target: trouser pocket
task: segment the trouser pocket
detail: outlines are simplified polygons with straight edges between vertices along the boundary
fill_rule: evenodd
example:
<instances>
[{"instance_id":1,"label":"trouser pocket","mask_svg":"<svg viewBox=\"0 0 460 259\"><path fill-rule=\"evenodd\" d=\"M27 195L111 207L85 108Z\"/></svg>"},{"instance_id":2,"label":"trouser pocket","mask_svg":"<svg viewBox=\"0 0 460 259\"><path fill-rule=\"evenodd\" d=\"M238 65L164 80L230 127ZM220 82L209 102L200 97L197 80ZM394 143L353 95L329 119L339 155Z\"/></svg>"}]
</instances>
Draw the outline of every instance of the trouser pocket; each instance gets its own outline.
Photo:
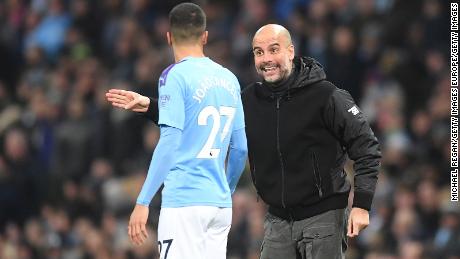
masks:
<instances>
[{"instance_id":1,"label":"trouser pocket","mask_svg":"<svg viewBox=\"0 0 460 259\"><path fill-rule=\"evenodd\" d=\"M306 229L303 230L303 238L298 244L298 250L301 255L301 259L317 259L326 258L331 259L338 258L342 258L342 251L341 232L337 229L336 225L326 225L322 226L317 226Z\"/></svg>"}]
</instances>

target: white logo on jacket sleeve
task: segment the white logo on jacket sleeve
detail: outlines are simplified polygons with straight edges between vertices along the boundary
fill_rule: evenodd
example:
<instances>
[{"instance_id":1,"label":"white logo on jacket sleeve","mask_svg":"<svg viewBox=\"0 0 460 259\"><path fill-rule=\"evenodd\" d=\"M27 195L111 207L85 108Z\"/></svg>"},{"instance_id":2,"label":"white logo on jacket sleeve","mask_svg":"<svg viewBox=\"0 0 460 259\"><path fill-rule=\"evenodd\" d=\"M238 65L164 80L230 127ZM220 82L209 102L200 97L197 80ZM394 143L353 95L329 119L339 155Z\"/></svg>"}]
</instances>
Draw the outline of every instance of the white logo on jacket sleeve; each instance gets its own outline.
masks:
<instances>
[{"instance_id":1,"label":"white logo on jacket sleeve","mask_svg":"<svg viewBox=\"0 0 460 259\"><path fill-rule=\"evenodd\" d=\"M351 114L356 115L360 112L356 105L353 106L353 107L347 110L347 111L353 113Z\"/></svg>"}]
</instances>

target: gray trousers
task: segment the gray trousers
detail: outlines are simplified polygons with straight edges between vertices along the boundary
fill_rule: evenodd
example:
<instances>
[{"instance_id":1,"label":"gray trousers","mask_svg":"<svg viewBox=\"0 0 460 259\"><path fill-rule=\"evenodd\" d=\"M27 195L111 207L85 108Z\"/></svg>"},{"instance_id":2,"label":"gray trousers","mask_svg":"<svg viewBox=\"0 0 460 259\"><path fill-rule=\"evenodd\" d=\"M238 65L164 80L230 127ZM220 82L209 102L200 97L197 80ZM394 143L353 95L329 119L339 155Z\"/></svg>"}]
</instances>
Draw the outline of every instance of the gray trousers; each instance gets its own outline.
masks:
<instances>
[{"instance_id":1,"label":"gray trousers","mask_svg":"<svg viewBox=\"0 0 460 259\"><path fill-rule=\"evenodd\" d=\"M269 213L265 216L264 229L265 233L263 242L261 248L261 259L341 259L345 258L345 252L347 248L347 231L348 209L339 209L325 212L321 214L305 219L291 222L277 217Z\"/></svg>"}]
</instances>

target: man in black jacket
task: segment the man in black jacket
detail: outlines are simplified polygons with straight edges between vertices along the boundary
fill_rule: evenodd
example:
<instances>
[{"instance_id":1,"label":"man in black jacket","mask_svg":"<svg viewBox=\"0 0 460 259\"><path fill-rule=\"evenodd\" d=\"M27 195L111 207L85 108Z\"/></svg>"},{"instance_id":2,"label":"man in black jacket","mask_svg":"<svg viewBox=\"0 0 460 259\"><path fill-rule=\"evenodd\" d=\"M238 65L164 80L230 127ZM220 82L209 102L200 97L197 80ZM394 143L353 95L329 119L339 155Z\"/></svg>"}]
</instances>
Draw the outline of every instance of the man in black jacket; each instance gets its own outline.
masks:
<instances>
[{"instance_id":1,"label":"man in black jacket","mask_svg":"<svg viewBox=\"0 0 460 259\"><path fill-rule=\"evenodd\" d=\"M353 237L369 224L369 213L376 184L381 155L378 142L364 116L347 91L338 88L328 81L321 65L312 58L295 56L289 32L283 26L271 24L262 27L256 33L253 40L253 51L256 70L264 79L245 88L242 99L245 113L251 175L258 194L269 206L264 226L265 232L261 253L262 259L275 258L343 258L347 247L346 236ZM153 121L157 115L156 101L129 91L119 90L111 90L107 95L108 100L115 106L147 113ZM347 154L354 162L354 197L351 211L348 216L347 204L351 186L346 177L344 166Z\"/></svg>"}]
</instances>

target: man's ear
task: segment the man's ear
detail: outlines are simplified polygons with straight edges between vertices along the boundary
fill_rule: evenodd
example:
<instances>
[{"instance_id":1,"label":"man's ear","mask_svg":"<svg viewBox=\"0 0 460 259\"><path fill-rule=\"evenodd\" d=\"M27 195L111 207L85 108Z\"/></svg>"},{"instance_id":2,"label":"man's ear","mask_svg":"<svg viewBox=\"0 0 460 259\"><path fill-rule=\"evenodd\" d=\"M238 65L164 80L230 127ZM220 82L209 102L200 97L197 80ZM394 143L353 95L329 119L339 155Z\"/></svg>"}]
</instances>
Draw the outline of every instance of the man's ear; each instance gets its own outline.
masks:
<instances>
[{"instance_id":1,"label":"man's ear","mask_svg":"<svg viewBox=\"0 0 460 259\"><path fill-rule=\"evenodd\" d=\"M292 61L294 58L295 54L295 50L294 45L290 44L292 45L288 46L289 56L290 61Z\"/></svg>"},{"instance_id":2,"label":"man's ear","mask_svg":"<svg viewBox=\"0 0 460 259\"><path fill-rule=\"evenodd\" d=\"M207 44L208 36L208 31L205 31L202 35L201 39L202 43L202 45L206 45Z\"/></svg>"},{"instance_id":3,"label":"man's ear","mask_svg":"<svg viewBox=\"0 0 460 259\"><path fill-rule=\"evenodd\" d=\"M168 45L171 46L172 46L172 36L170 32L168 32L170 31L166 32L166 36Z\"/></svg>"}]
</instances>

